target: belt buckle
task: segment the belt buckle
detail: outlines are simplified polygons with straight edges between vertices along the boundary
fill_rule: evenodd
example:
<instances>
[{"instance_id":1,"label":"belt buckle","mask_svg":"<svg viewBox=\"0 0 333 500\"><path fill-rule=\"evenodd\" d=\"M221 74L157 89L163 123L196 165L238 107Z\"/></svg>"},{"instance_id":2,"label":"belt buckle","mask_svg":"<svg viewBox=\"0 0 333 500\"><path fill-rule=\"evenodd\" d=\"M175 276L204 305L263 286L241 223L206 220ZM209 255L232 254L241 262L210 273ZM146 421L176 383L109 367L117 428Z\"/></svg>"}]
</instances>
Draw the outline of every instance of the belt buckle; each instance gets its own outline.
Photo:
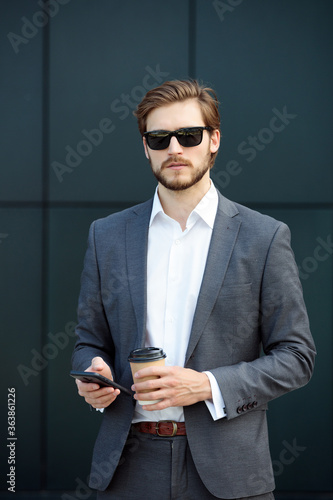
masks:
<instances>
[{"instance_id":1,"label":"belt buckle","mask_svg":"<svg viewBox=\"0 0 333 500\"><path fill-rule=\"evenodd\" d=\"M155 427L157 435L161 437L173 437L176 435L177 431L177 424L175 421L171 420L161 420L156 423L156 427ZM159 424L162 423L172 423L173 429L172 434L161 434L159 431Z\"/></svg>"}]
</instances>

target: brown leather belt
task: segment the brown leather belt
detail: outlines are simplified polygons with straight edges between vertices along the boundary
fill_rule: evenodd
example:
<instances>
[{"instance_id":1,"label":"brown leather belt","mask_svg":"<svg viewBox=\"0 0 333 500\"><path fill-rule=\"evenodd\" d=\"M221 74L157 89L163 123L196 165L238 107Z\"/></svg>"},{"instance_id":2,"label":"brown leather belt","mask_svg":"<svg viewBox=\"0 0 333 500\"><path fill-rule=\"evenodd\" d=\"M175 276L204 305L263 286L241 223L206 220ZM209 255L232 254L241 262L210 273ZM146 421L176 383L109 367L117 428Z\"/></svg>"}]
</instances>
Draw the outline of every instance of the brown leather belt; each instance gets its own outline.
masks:
<instances>
[{"instance_id":1,"label":"brown leather belt","mask_svg":"<svg viewBox=\"0 0 333 500\"><path fill-rule=\"evenodd\" d=\"M146 421L140 422L133 424L133 428L140 432L152 434L158 436L165 437L182 436L186 435L186 430L184 422L177 422L170 420L164 420L156 422L150 422Z\"/></svg>"}]
</instances>

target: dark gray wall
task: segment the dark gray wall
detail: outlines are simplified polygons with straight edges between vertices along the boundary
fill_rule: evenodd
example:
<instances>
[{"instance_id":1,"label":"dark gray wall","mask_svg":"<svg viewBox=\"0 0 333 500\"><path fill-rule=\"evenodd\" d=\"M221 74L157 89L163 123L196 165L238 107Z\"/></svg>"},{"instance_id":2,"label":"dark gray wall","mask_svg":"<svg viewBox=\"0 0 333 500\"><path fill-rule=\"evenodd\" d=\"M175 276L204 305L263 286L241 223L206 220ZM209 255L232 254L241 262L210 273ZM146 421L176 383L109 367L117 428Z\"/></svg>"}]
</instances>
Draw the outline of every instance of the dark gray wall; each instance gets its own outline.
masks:
<instances>
[{"instance_id":1,"label":"dark gray wall","mask_svg":"<svg viewBox=\"0 0 333 500\"><path fill-rule=\"evenodd\" d=\"M221 104L223 142L211 177L224 195L286 222L291 227L293 247L298 264L318 355L315 375L308 386L271 403L269 417L272 455L278 492L298 492L301 499L308 490L315 499L332 490L332 228L333 200L332 177L332 25L333 3L329 0L270 0L180 1L50 0L50 15L42 14L42 0L2 0L0 4L1 112L0 221L0 291L2 355L1 402L1 428L5 430L0 453L2 478L0 498L7 498L8 449L4 444L7 437L7 387L16 389L16 490L25 492L21 498L37 498L43 489L45 498L61 498L62 492L76 490L77 498L84 493L93 443L101 416L91 412L77 394L69 375L79 282L90 221L149 198L156 184L145 158L132 111L147 90L167 79L196 77L216 88Z\"/></svg>"}]
</instances>

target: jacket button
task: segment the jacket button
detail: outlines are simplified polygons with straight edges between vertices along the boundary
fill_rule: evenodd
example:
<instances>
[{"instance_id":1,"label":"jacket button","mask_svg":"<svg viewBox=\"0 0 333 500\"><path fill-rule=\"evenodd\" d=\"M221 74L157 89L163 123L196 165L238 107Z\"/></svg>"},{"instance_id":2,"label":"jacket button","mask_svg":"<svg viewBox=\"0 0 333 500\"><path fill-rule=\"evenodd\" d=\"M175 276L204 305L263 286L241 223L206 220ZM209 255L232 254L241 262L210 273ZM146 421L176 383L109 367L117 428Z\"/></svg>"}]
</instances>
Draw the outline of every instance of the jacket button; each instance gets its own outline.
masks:
<instances>
[{"instance_id":1,"label":"jacket button","mask_svg":"<svg viewBox=\"0 0 333 500\"><path fill-rule=\"evenodd\" d=\"M247 406L248 405L244 404L241 409L242 411L243 412L247 410Z\"/></svg>"},{"instance_id":2,"label":"jacket button","mask_svg":"<svg viewBox=\"0 0 333 500\"><path fill-rule=\"evenodd\" d=\"M254 408L257 407L258 404L257 401L255 401L252 403L252 407Z\"/></svg>"},{"instance_id":3,"label":"jacket button","mask_svg":"<svg viewBox=\"0 0 333 500\"><path fill-rule=\"evenodd\" d=\"M247 410L249 410L253 408L253 407L252 403L248 403L246 406Z\"/></svg>"},{"instance_id":4,"label":"jacket button","mask_svg":"<svg viewBox=\"0 0 333 500\"><path fill-rule=\"evenodd\" d=\"M242 413L242 407L239 406L236 411L237 411L238 414Z\"/></svg>"}]
</instances>

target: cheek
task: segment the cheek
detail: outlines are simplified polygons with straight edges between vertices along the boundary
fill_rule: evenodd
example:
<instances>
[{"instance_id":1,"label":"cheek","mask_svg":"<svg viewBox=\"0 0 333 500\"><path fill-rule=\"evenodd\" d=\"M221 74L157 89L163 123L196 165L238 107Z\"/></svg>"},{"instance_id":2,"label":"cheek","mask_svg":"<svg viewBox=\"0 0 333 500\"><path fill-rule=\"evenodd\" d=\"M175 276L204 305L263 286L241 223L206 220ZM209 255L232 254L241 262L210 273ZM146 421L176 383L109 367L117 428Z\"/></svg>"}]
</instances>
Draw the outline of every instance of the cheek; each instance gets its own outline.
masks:
<instances>
[{"instance_id":1,"label":"cheek","mask_svg":"<svg viewBox=\"0 0 333 500\"><path fill-rule=\"evenodd\" d=\"M160 169L162 162L166 158L161 158L159 157L163 155L159 155L155 153L152 154L148 149L147 153L147 157L150 164L153 170L155 170Z\"/></svg>"}]
</instances>

